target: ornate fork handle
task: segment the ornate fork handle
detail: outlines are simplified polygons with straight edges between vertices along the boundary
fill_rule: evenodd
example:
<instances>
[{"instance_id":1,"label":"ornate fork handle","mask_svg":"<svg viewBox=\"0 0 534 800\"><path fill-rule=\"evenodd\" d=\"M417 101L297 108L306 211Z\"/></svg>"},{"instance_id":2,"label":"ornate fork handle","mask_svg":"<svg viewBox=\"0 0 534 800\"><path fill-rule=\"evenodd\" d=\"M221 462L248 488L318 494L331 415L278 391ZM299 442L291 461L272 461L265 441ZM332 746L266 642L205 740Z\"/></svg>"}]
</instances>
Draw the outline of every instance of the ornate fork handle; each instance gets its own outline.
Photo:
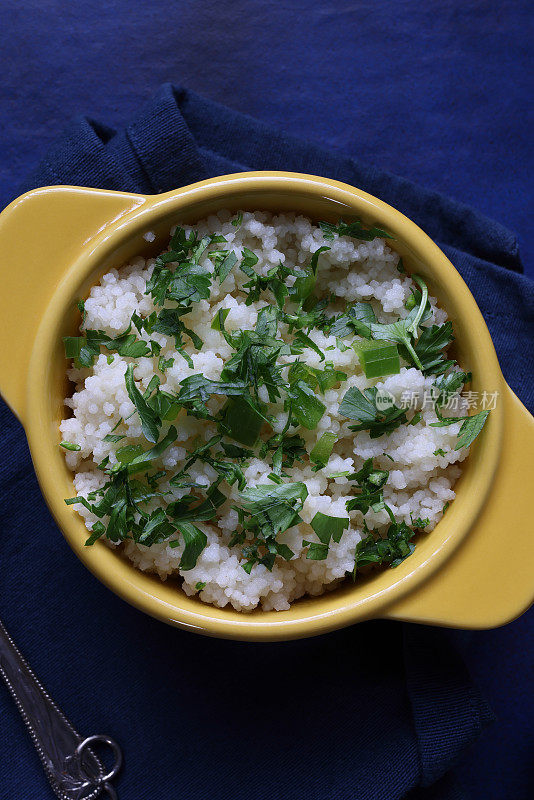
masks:
<instances>
[{"instance_id":1,"label":"ornate fork handle","mask_svg":"<svg viewBox=\"0 0 534 800\"><path fill-rule=\"evenodd\" d=\"M121 750L115 741L106 736L92 736L84 739L75 730L47 693L23 658L0 620L0 672L23 718L42 763L51 786L59 800L94 800L106 793L108 797L116 800L117 794L110 782L117 775L122 763ZM114 766L106 773L100 761L89 747L98 743L106 744L113 750Z\"/></svg>"}]
</instances>

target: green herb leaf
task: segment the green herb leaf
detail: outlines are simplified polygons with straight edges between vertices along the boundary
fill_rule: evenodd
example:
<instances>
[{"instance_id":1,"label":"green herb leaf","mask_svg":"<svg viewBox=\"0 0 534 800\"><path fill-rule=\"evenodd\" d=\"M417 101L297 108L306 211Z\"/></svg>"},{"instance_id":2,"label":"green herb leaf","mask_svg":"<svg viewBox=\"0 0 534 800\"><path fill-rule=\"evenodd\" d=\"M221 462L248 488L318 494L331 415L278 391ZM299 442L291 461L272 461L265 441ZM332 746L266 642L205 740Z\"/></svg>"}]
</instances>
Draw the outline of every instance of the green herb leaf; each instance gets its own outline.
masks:
<instances>
[{"instance_id":1,"label":"green herb leaf","mask_svg":"<svg viewBox=\"0 0 534 800\"><path fill-rule=\"evenodd\" d=\"M371 339L371 324L376 322L376 317L372 306L368 303L359 302L349 307L346 311L332 318L329 321L327 326L329 334L340 338L356 334L368 339Z\"/></svg>"},{"instance_id":2,"label":"green herb leaf","mask_svg":"<svg viewBox=\"0 0 534 800\"><path fill-rule=\"evenodd\" d=\"M207 537L201 530L191 523L185 522L181 522L176 524L176 529L181 535L185 543L185 547L180 561L179 568L185 571L193 569L196 565L198 558L206 546L207 542ZM176 547L179 543L174 541L170 543L171 547Z\"/></svg>"},{"instance_id":3,"label":"green herb leaf","mask_svg":"<svg viewBox=\"0 0 534 800\"><path fill-rule=\"evenodd\" d=\"M174 337L176 348L185 357L183 350L183 342L182 335L186 334L191 340L196 349L200 350L203 345L202 339L195 333L185 326L181 319L182 316L190 312L190 307L183 308L166 308L161 310L155 319L152 324L152 330L161 334Z\"/></svg>"},{"instance_id":4,"label":"green herb leaf","mask_svg":"<svg viewBox=\"0 0 534 800\"><path fill-rule=\"evenodd\" d=\"M382 489L387 481L389 475L388 471L375 469L373 463L373 459L370 458L365 461L361 470L348 476L349 480L355 480L360 491L359 494L347 501L346 506L347 511L359 510L365 515L371 507L375 512L385 507L383 498Z\"/></svg>"},{"instance_id":5,"label":"green herb leaf","mask_svg":"<svg viewBox=\"0 0 534 800\"><path fill-rule=\"evenodd\" d=\"M222 425L225 432L228 436L246 446L250 447L256 444L262 425L268 421L258 406L250 396L242 395L231 399L225 407Z\"/></svg>"},{"instance_id":6,"label":"green herb leaf","mask_svg":"<svg viewBox=\"0 0 534 800\"><path fill-rule=\"evenodd\" d=\"M125 381L128 394L131 400L135 406L140 418L143 432L147 440L154 443L158 440L160 420L153 410L147 403L138 389L135 383L133 375L134 364L129 363L125 376Z\"/></svg>"},{"instance_id":7,"label":"green herb leaf","mask_svg":"<svg viewBox=\"0 0 534 800\"><path fill-rule=\"evenodd\" d=\"M489 410L483 410L477 414L466 418L463 423L458 434L458 439L454 450L458 450L464 447L469 447L479 434L483 427L489 414Z\"/></svg>"},{"instance_id":8,"label":"green herb leaf","mask_svg":"<svg viewBox=\"0 0 534 800\"><path fill-rule=\"evenodd\" d=\"M436 407L441 407L445 405L451 396L455 395L464 385L470 381L471 377L470 373L466 373L460 370L442 375L435 380L434 385L436 400L435 398Z\"/></svg>"},{"instance_id":9,"label":"green herb leaf","mask_svg":"<svg viewBox=\"0 0 534 800\"><path fill-rule=\"evenodd\" d=\"M215 266L215 274L221 284L222 284L234 266L237 262L237 257L233 251L229 251L223 258L216 261Z\"/></svg>"},{"instance_id":10,"label":"green herb leaf","mask_svg":"<svg viewBox=\"0 0 534 800\"><path fill-rule=\"evenodd\" d=\"M418 327L424 314L427 303L428 293L426 285L419 276L415 275L412 278L418 283L421 288L421 300L418 308L414 308L406 318L393 323L370 323L370 329L372 337L377 340L384 340L396 342L403 345L407 354L407 358L413 362L418 369L422 370L423 366L412 344L412 338L416 336Z\"/></svg>"},{"instance_id":11,"label":"green herb leaf","mask_svg":"<svg viewBox=\"0 0 534 800\"><path fill-rule=\"evenodd\" d=\"M326 222L319 223L325 239L330 240L334 239L335 235L342 236L347 236L366 241L370 241L376 238L386 238L391 239L395 237L381 229L376 227L367 228L360 220L356 219L348 223L341 220L337 225Z\"/></svg>"},{"instance_id":12,"label":"green herb leaf","mask_svg":"<svg viewBox=\"0 0 534 800\"><path fill-rule=\"evenodd\" d=\"M137 456L143 453L143 449L142 445L136 444L132 444L119 448L116 452L116 456L118 460L118 464L113 467L114 472L115 470L120 469L131 461Z\"/></svg>"},{"instance_id":13,"label":"green herb leaf","mask_svg":"<svg viewBox=\"0 0 534 800\"><path fill-rule=\"evenodd\" d=\"M207 378L202 374L197 374L188 377L181 381L181 389L177 396L177 401L183 404L199 399L203 402L207 400L212 394L228 396L237 395L242 395L247 389L247 384L242 381L214 381Z\"/></svg>"},{"instance_id":14,"label":"green herb leaf","mask_svg":"<svg viewBox=\"0 0 534 800\"><path fill-rule=\"evenodd\" d=\"M423 329L414 349L417 356L420 362L422 371L426 374L439 374L447 369L455 362L447 361L443 351L453 340L452 322L448 321L441 326L435 325Z\"/></svg>"},{"instance_id":15,"label":"green herb leaf","mask_svg":"<svg viewBox=\"0 0 534 800\"><path fill-rule=\"evenodd\" d=\"M326 547L326 553L323 558L326 558L330 541L332 538L336 544L340 542L343 532L348 526L350 521L348 517L343 518L330 516L317 512L311 522L311 526L322 544ZM313 558L313 556L307 555L307 558Z\"/></svg>"},{"instance_id":16,"label":"green herb leaf","mask_svg":"<svg viewBox=\"0 0 534 800\"><path fill-rule=\"evenodd\" d=\"M305 428L310 430L315 428L325 412L326 407L316 396L312 389L304 381L297 381L288 391L288 395L291 399L291 412L295 417L300 425Z\"/></svg>"},{"instance_id":17,"label":"green herb leaf","mask_svg":"<svg viewBox=\"0 0 534 800\"><path fill-rule=\"evenodd\" d=\"M193 521L197 522L209 520L216 516L217 510L227 499L225 495L219 490L216 484L210 487L206 494L206 498L201 502L195 506L192 505L196 498L192 496L187 496L171 503L167 507L167 514L177 523Z\"/></svg>"},{"instance_id":18,"label":"green herb leaf","mask_svg":"<svg viewBox=\"0 0 534 800\"><path fill-rule=\"evenodd\" d=\"M308 550L306 556L307 559L314 560L324 560L327 558L329 549L327 544L321 543L311 542L307 540L303 540L303 546L308 546Z\"/></svg>"},{"instance_id":19,"label":"green herb leaf","mask_svg":"<svg viewBox=\"0 0 534 800\"><path fill-rule=\"evenodd\" d=\"M133 457L127 461L122 458L118 459L124 464L127 464L129 474L132 474L147 467L153 461L161 457L165 451L177 439L177 429L172 425L165 436L153 447L146 451L137 452L133 453ZM129 447L137 448L140 446L134 445ZM119 458L119 451L117 451L117 458Z\"/></svg>"},{"instance_id":20,"label":"green herb leaf","mask_svg":"<svg viewBox=\"0 0 534 800\"><path fill-rule=\"evenodd\" d=\"M301 330L296 332L291 346L292 352L297 353L301 353L304 347L312 350L320 356L320 360L324 362L325 357L323 352L313 340Z\"/></svg>"},{"instance_id":21,"label":"green herb leaf","mask_svg":"<svg viewBox=\"0 0 534 800\"><path fill-rule=\"evenodd\" d=\"M339 407L339 413L350 419L357 420L359 424L350 428L355 431L368 430L371 438L377 438L383 435L388 434L407 421L404 409L397 407L392 401L388 402L388 396L379 394L376 387L365 389L363 393L355 387L351 387L344 396Z\"/></svg>"},{"instance_id":22,"label":"green herb leaf","mask_svg":"<svg viewBox=\"0 0 534 800\"><path fill-rule=\"evenodd\" d=\"M213 319L211 325L211 329L220 331L224 331L224 325L227 318L231 310L226 308L221 308L217 313Z\"/></svg>"},{"instance_id":23,"label":"green herb leaf","mask_svg":"<svg viewBox=\"0 0 534 800\"><path fill-rule=\"evenodd\" d=\"M392 567L396 567L415 550L415 546L411 541L415 535L415 531L403 522L390 524L386 536L382 538L372 532L357 544L355 553L354 578L359 568L370 565L388 564Z\"/></svg>"},{"instance_id":24,"label":"green herb leaf","mask_svg":"<svg viewBox=\"0 0 534 800\"><path fill-rule=\"evenodd\" d=\"M272 306L266 306L259 310L255 330L257 336L263 339L268 338L274 338L277 332L278 318L278 309Z\"/></svg>"},{"instance_id":25,"label":"green herb leaf","mask_svg":"<svg viewBox=\"0 0 534 800\"><path fill-rule=\"evenodd\" d=\"M106 529L103 523L97 520L93 525L90 534L86 540L83 546L92 546L100 537L106 533Z\"/></svg>"},{"instance_id":26,"label":"green herb leaf","mask_svg":"<svg viewBox=\"0 0 534 800\"><path fill-rule=\"evenodd\" d=\"M158 362L158 369L163 373L168 369L173 366L174 362L174 358L170 357L169 359L165 359L161 356Z\"/></svg>"},{"instance_id":27,"label":"green herb leaf","mask_svg":"<svg viewBox=\"0 0 534 800\"><path fill-rule=\"evenodd\" d=\"M326 465L330 457L334 445L337 440L337 434L330 432L325 432L320 437L310 452L310 460L315 465L314 469L321 469Z\"/></svg>"},{"instance_id":28,"label":"green herb leaf","mask_svg":"<svg viewBox=\"0 0 534 800\"><path fill-rule=\"evenodd\" d=\"M484 410L474 415L465 417L442 417L439 411L439 407L437 404L435 408L439 421L435 423L430 423L430 427L443 427L462 422L458 435L457 443L454 449L458 450L464 447L468 447L480 433L484 425L489 414L489 410Z\"/></svg>"},{"instance_id":29,"label":"green herb leaf","mask_svg":"<svg viewBox=\"0 0 534 800\"><path fill-rule=\"evenodd\" d=\"M255 518L256 523L271 536L276 536L299 522L300 518L298 514L308 494L305 483L294 482L275 485L262 485L245 489L240 495L241 504L246 511Z\"/></svg>"}]
</instances>

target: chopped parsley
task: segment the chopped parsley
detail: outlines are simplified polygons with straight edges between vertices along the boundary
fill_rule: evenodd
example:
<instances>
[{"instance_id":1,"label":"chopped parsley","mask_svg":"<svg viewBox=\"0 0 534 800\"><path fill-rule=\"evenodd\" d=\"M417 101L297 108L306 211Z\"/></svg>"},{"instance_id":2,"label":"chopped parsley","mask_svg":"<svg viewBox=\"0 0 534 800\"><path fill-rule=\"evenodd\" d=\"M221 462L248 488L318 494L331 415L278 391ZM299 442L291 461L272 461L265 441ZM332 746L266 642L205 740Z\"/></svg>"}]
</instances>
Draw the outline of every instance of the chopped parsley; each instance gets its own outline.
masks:
<instances>
[{"instance_id":1,"label":"chopped parsley","mask_svg":"<svg viewBox=\"0 0 534 800\"><path fill-rule=\"evenodd\" d=\"M356 219L348 223L340 220L337 225L327 222L321 222L320 227L323 233L324 239L331 240L338 236L348 236L366 241L370 241L376 238L385 238L392 239L393 237L388 232L376 227L367 228L360 220Z\"/></svg>"},{"instance_id":2,"label":"chopped parsley","mask_svg":"<svg viewBox=\"0 0 534 800\"><path fill-rule=\"evenodd\" d=\"M331 318L327 326L328 334L341 338L357 334L367 339L371 339L371 324L376 322L376 316L372 306L368 303L359 302L353 305L349 306L347 310Z\"/></svg>"},{"instance_id":3,"label":"chopped parsley","mask_svg":"<svg viewBox=\"0 0 534 800\"><path fill-rule=\"evenodd\" d=\"M387 481L389 475L388 471L376 469L373 464L373 459L369 458L364 463L361 469L357 472L347 476L349 480L355 481L358 492L353 498L347 500L346 505L347 511L353 511L357 510L366 515L370 508L375 512L382 510L385 506L382 489Z\"/></svg>"},{"instance_id":4,"label":"chopped parsley","mask_svg":"<svg viewBox=\"0 0 534 800\"><path fill-rule=\"evenodd\" d=\"M384 537L371 530L356 546L355 561L353 572L353 578L355 578L358 570L365 566L388 565L393 568L397 566L409 556L414 551L415 546L412 540L415 535L415 529L409 526L404 522L391 522Z\"/></svg>"},{"instance_id":5,"label":"chopped parsley","mask_svg":"<svg viewBox=\"0 0 534 800\"><path fill-rule=\"evenodd\" d=\"M207 544L207 537L200 529L191 523L185 522L180 522L176 523L176 531L181 534L182 539L185 545L180 562L179 568L185 571L192 569L195 566L199 556ZM174 540L170 542L170 547L177 547L180 541Z\"/></svg>"},{"instance_id":6,"label":"chopped parsley","mask_svg":"<svg viewBox=\"0 0 534 800\"><path fill-rule=\"evenodd\" d=\"M348 527L350 521L348 517L341 518L329 516L317 511L310 525L319 539L319 543L304 540L303 544L308 547L306 558L314 560L323 560L327 558L330 540L339 543L344 530Z\"/></svg>"},{"instance_id":7,"label":"chopped parsley","mask_svg":"<svg viewBox=\"0 0 534 800\"><path fill-rule=\"evenodd\" d=\"M439 374L444 372L454 364L454 361L446 359L443 350L453 341L452 326L452 322L448 321L441 326L435 325L423 329L414 349L417 356L421 364L421 370L426 374Z\"/></svg>"},{"instance_id":8,"label":"chopped parsley","mask_svg":"<svg viewBox=\"0 0 534 800\"><path fill-rule=\"evenodd\" d=\"M83 504L96 518L85 544L91 546L104 536L113 542L133 541L148 546L166 541L171 548L182 548L179 568L185 572L195 568L208 540L201 523L213 523L232 506L238 522L228 544L240 547L242 568L249 574L257 565L272 570L277 558L290 561L295 555L283 535L302 522L300 515L309 492L305 483L292 480L291 470L302 463L316 473L327 465L340 435L332 430L317 431L331 401L325 394L339 389L349 376L328 360L327 350L355 351L367 380L399 373L402 365L414 366L426 376L434 376L433 395L438 427L461 422L456 449L469 446L481 431L489 412L483 411L470 417L444 417L442 411L471 378L446 352L454 339L452 323L430 324L432 316L426 283L417 275L412 276L416 286L407 301L403 317L382 323L371 302L342 303L332 294L321 292L321 257L331 249L324 243L299 265L279 264L263 269L258 254L247 248L235 252L224 236L201 236L195 231L176 226L167 251L156 258L144 291L155 307L147 316L134 312L127 328L116 336L88 327L84 301L76 303L82 317L81 335L64 337L65 354L77 368L90 369L101 354L110 367L117 362L115 354L127 360L123 383L134 410L101 439L112 447L98 466L105 476L104 486L86 495L66 499L68 505ZM368 457L359 470L320 476L320 480L347 479L346 516L338 517L317 512L310 523L316 540L303 539L307 560L326 560L332 543L339 544L353 517L366 534L356 547L353 574L369 564L397 565L413 551L415 533L430 524L427 518L398 523L383 497L389 474ZM206 345L190 322L197 307L233 273L238 278L246 306L260 304L254 329L230 329L230 308L218 308L207 335L221 341L229 354L216 381L199 371L186 348L201 352ZM390 434L402 425L417 425L423 416L417 411L410 420L390 395L373 386L362 391L354 386L344 391L339 406L340 415L353 422L349 431L367 431L371 440ZM357 220L319 223L326 242L345 235L364 241L393 237L381 229ZM183 447L177 416L193 417L195 426L211 425L210 432L189 444L177 470L175 453ZM157 370L145 388L134 374L140 358L157 359ZM391 520L386 532L370 531L364 518L370 512L385 511ZM255 486L247 483L247 470L253 459L262 459L268 466L262 482ZM193 372L177 383L181 358L170 356L163 336ZM128 441L127 419L140 424L141 441ZM81 451L79 444L63 440L60 445L64 450ZM244 221L241 211L230 222L238 230ZM335 337L336 345L321 346L324 336ZM200 463L210 477L194 478ZM198 581L194 590L201 592L208 584ZM397 270L407 274L401 258ZM440 447L433 455L446 455Z\"/></svg>"},{"instance_id":9,"label":"chopped parsley","mask_svg":"<svg viewBox=\"0 0 534 800\"><path fill-rule=\"evenodd\" d=\"M336 434L331 432L324 432L316 443L310 453L310 460L313 465L312 470L316 471L326 466L332 452L334 445L338 438Z\"/></svg>"},{"instance_id":10,"label":"chopped parsley","mask_svg":"<svg viewBox=\"0 0 534 800\"><path fill-rule=\"evenodd\" d=\"M133 375L134 364L130 363L127 367L125 378L126 387L128 394L138 413L141 423L144 436L149 441L155 443L158 439L161 420L156 413L147 402L137 387Z\"/></svg>"},{"instance_id":11,"label":"chopped parsley","mask_svg":"<svg viewBox=\"0 0 534 800\"><path fill-rule=\"evenodd\" d=\"M454 449L458 450L465 447L469 447L481 431L486 421L489 414L489 410L483 410L474 415L465 417L447 417L449 418L438 417L439 421L435 423L430 423L431 426L438 427L448 426L457 422L462 422L458 435L457 442Z\"/></svg>"},{"instance_id":12,"label":"chopped parsley","mask_svg":"<svg viewBox=\"0 0 534 800\"><path fill-rule=\"evenodd\" d=\"M417 352L416 353L417 345L414 349L413 342L418 334L418 327L423 317L427 305L428 291L426 285L418 275L414 275L413 278L421 288L421 294L419 306L412 309L407 317L396 322L392 323L383 323L371 322L369 326L372 338L378 340L385 340L398 343L403 346L404 350L407 354L407 358L412 361L417 368L423 371L423 365Z\"/></svg>"},{"instance_id":13,"label":"chopped parsley","mask_svg":"<svg viewBox=\"0 0 534 800\"><path fill-rule=\"evenodd\" d=\"M339 413L349 419L357 421L358 425L350 426L350 430L357 431L368 430L371 438L377 438L383 435L388 434L407 421L405 410L396 406L388 395L381 395L375 386L362 392L355 387L351 387L344 396L339 407Z\"/></svg>"},{"instance_id":14,"label":"chopped parsley","mask_svg":"<svg viewBox=\"0 0 534 800\"><path fill-rule=\"evenodd\" d=\"M289 483L262 485L245 489L240 495L241 532L234 535L234 542L249 540L243 548L243 554L247 560L243 567L249 572L257 562L272 570L276 556L280 556L286 560L290 560L294 554L287 545L278 541L277 536L302 521L299 513L308 494L305 484L299 482Z\"/></svg>"}]
</instances>

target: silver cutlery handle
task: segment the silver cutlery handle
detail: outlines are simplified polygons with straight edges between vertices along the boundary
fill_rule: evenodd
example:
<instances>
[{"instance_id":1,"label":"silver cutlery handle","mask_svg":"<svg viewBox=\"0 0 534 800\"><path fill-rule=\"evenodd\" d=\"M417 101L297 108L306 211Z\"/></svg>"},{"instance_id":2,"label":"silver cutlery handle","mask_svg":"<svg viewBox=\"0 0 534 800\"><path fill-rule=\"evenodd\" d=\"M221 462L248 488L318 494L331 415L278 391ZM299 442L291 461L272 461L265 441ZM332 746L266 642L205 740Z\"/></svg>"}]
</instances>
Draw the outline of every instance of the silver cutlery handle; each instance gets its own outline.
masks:
<instances>
[{"instance_id":1,"label":"silver cutlery handle","mask_svg":"<svg viewBox=\"0 0 534 800\"><path fill-rule=\"evenodd\" d=\"M117 795L110 782L115 778L121 766L122 760L121 750L115 741L106 736L92 736L84 739L75 730L50 697L33 673L0 621L0 672L28 729L51 786L59 800L93 800L103 795L116 800ZM98 743L105 744L111 748L114 759L113 767L106 773L100 761L90 748Z\"/></svg>"}]
</instances>

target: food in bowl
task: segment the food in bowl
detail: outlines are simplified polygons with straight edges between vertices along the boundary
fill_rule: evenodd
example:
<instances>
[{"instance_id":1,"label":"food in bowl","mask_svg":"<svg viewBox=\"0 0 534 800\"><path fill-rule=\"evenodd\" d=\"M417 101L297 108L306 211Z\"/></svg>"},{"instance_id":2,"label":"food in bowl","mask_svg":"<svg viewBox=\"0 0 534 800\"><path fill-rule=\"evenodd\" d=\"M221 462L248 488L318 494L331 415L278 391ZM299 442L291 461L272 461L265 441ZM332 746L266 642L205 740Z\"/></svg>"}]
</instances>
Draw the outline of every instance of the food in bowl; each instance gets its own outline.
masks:
<instances>
[{"instance_id":1,"label":"food in bowl","mask_svg":"<svg viewBox=\"0 0 534 800\"><path fill-rule=\"evenodd\" d=\"M222 211L192 226L178 225L171 232L169 248L155 259L138 258L106 274L79 306L82 313L81 336L65 337L66 356L74 362L68 374L76 389L65 401L74 414L60 424L67 463L73 471L76 496L65 501L77 507L89 531L88 547L100 538L117 547L140 569L178 578L184 591L214 605L246 611L256 608L284 610L299 596L320 594L374 566L396 566L414 550L416 535L431 532L455 496L454 487L470 445L486 421L487 409L468 417L469 400L460 393L470 377L446 352L453 339L452 325L419 276L408 276L387 232L354 221L316 224L301 215Z\"/></svg>"}]
</instances>

